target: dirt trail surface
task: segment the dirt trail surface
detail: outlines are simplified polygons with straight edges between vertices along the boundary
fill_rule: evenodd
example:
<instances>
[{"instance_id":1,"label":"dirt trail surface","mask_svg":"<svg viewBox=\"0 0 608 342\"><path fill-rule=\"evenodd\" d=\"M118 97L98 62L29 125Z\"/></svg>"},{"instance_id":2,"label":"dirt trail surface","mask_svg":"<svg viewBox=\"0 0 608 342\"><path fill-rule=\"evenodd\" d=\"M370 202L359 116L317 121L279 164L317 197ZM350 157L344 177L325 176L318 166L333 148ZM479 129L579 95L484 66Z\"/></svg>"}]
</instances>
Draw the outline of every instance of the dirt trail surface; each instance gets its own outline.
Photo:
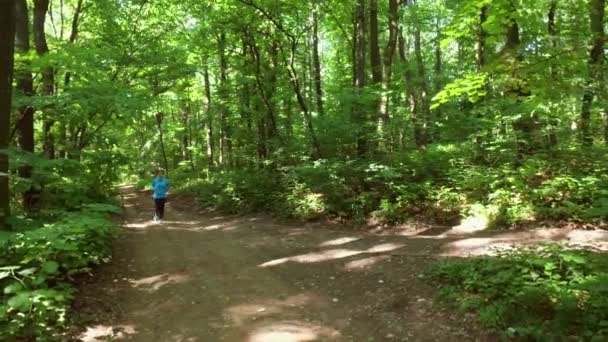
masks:
<instances>
[{"instance_id":1,"label":"dirt trail surface","mask_svg":"<svg viewBox=\"0 0 608 342\"><path fill-rule=\"evenodd\" d=\"M341 341L482 341L494 339L479 330L473 317L443 310L432 305L433 288L421 274L438 255L466 250L468 239L474 253L478 245L489 246L488 238L469 239L448 235L441 229L387 235L320 228L313 225L289 226L276 224L272 220L256 217L223 217L200 213L187 201L168 202L166 221L162 224L151 223L152 207L150 195L124 186L126 220L116 245L112 262L100 268L96 275L83 284L75 305L77 320L87 325L77 339L84 341L105 341L109 340L194 342L234 341L253 342Z\"/></svg>"}]
</instances>

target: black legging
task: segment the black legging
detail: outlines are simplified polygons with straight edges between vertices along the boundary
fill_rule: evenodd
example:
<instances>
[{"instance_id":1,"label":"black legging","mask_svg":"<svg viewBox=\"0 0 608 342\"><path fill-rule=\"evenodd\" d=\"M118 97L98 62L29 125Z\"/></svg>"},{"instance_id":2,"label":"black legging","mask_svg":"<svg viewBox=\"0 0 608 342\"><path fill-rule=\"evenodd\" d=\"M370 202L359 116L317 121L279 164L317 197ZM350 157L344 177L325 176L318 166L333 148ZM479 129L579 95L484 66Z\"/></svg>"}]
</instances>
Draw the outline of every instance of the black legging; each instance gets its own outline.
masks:
<instances>
[{"instance_id":1,"label":"black legging","mask_svg":"<svg viewBox=\"0 0 608 342\"><path fill-rule=\"evenodd\" d=\"M164 210L165 206L166 198L161 198L163 199L154 199L155 203L155 210L156 218L161 219L163 219L164 215Z\"/></svg>"}]
</instances>

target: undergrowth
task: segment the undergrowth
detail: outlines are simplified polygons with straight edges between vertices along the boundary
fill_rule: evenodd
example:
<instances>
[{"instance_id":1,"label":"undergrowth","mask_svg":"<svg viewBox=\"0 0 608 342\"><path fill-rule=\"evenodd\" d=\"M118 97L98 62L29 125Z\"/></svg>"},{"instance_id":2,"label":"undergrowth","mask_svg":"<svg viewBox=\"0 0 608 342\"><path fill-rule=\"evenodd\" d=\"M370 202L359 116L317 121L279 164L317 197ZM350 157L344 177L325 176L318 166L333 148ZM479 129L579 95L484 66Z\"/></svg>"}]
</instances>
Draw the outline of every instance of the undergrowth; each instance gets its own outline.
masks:
<instances>
[{"instance_id":1,"label":"undergrowth","mask_svg":"<svg viewBox=\"0 0 608 342\"><path fill-rule=\"evenodd\" d=\"M67 214L60 220L40 227L26 230L3 233L0 237L0 299L0 340L9 341L18 338L33 339L38 341L55 340L66 324L68 308L74 293L70 280L74 275L90 271L91 267L106 261L109 255L111 238L116 231L115 226L108 218L109 213L117 212L118 208L107 205L88 205L83 210Z\"/></svg>"},{"instance_id":2,"label":"undergrowth","mask_svg":"<svg viewBox=\"0 0 608 342\"><path fill-rule=\"evenodd\" d=\"M328 160L306 161L290 166L277 166L273 164L257 167L246 167L228 171L216 170L199 178L193 177L190 169L176 169L170 177L180 190L195 193L201 204L210 209L236 213L264 211L283 217L306 219L332 217L363 222L371 220L380 223L398 223L413 219L443 224L454 224L465 218L476 217L489 228L545 220L602 223L608 215L608 176L604 171L603 150L580 152L561 151L550 157L539 155L516 161L474 162L474 157L467 154L467 147L452 145L434 145L423 151L414 151L385 163L362 160Z\"/></svg>"},{"instance_id":3,"label":"undergrowth","mask_svg":"<svg viewBox=\"0 0 608 342\"><path fill-rule=\"evenodd\" d=\"M505 337L522 340L543 341L577 340L594 341L606 341L608 337L608 256L579 250L566 249L558 245L543 245L503 253L495 257L483 257L443 261L433 266L430 272L431 277L441 288L439 298L443 302L455 305L463 310L477 312L481 323L486 327L501 333Z\"/></svg>"}]
</instances>

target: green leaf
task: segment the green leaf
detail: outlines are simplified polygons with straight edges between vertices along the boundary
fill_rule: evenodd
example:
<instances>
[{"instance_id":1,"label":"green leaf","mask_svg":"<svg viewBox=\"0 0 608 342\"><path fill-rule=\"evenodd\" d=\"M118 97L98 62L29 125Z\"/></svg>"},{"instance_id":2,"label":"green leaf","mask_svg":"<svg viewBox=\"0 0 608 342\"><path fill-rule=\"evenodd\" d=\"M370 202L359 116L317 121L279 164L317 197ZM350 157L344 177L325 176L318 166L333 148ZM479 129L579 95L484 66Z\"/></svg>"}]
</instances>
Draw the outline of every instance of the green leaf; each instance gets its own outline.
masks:
<instances>
[{"instance_id":1,"label":"green leaf","mask_svg":"<svg viewBox=\"0 0 608 342\"><path fill-rule=\"evenodd\" d=\"M15 296L9 299L7 303L10 307L20 310L25 308L31 305L31 299L29 295L29 293L21 292L23 293L19 293Z\"/></svg>"},{"instance_id":2,"label":"green leaf","mask_svg":"<svg viewBox=\"0 0 608 342\"><path fill-rule=\"evenodd\" d=\"M35 273L35 272L39 269L35 267L32 267L25 269L18 272L19 275L26 277L31 275Z\"/></svg>"},{"instance_id":3,"label":"green leaf","mask_svg":"<svg viewBox=\"0 0 608 342\"><path fill-rule=\"evenodd\" d=\"M22 284L18 282L15 282L5 287L3 292L5 293L3 294L14 294L18 292L23 289L23 285Z\"/></svg>"},{"instance_id":4,"label":"green leaf","mask_svg":"<svg viewBox=\"0 0 608 342\"><path fill-rule=\"evenodd\" d=\"M44 272L50 275L57 273L59 266L59 265L57 262L53 261L49 261L45 263L42 268Z\"/></svg>"}]
</instances>

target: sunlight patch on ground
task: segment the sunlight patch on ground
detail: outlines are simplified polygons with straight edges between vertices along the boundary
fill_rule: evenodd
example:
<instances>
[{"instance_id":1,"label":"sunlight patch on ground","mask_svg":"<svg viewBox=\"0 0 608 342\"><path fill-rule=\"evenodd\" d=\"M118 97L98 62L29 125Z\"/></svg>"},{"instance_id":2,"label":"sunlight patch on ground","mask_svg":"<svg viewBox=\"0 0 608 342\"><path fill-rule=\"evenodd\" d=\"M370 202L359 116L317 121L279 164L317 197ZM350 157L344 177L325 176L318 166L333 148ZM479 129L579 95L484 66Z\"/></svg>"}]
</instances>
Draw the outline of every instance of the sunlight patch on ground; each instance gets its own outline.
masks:
<instances>
[{"instance_id":1,"label":"sunlight patch on ground","mask_svg":"<svg viewBox=\"0 0 608 342\"><path fill-rule=\"evenodd\" d=\"M350 243L362 239L359 237L343 237L337 239L326 241L320 244L321 247L334 246L336 246Z\"/></svg>"},{"instance_id":2,"label":"sunlight patch on ground","mask_svg":"<svg viewBox=\"0 0 608 342\"><path fill-rule=\"evenodd\" d=\"M291 296L283 300L277 300L273 299L260 301L252 303L238 305L230 307L224 310L224 316L238 326L242 326L249 320L255 320L261 317L266 317L282 313L286 310L295 308L302 307L313 301L319 301L318 297L312 294L300 294L298 295Z\"/></svg>"},{"instance_id":3,"label":"sunlight patch on ground","mask_svg":"<svg viewBox=\"0 0 608 342\"><path fill-rule=\"evenodd\" d=\"M403 244L389 243L384 243L386 244L381 244L370 248L365 252L368 253L381 253L390 252L401 248L405 246Z\"/></svg>"},{"instance_id":4,"label":"sunlight patch on ground","mask_svg":"<svg viewBox=\"0 0 608 342\"><path fill-rule=\"evenodd\" d=\"M128 325L108 326L98 325L96 326L88 327L86 331L79 336L80 341L85 342L92 342L111 341L125 338L136 333L136 328L132 325Z\"/></svg>"},{"instance_id":5,"label":"sunlight patch on ground","mask_svg":"<svg viewBox=\"0 0 608 342\"><path fill-rule=\"evenodd\" d=\"M319 341L325 341L335 339L339 337L340 333L334 329L305 322L293 321L287 321L285 322L279 322L261 326L255 329L250 335L247 342L296 342Z\"/></svg>"},{"instance_id":6,"label":"sunlight patch on ground","mask_svg":"<svg viewBox=\"0 0 608 342\"><path fill-rule=\"evenodd\" d=\"M200 224L200 221L169 221L165 220L164 222L163 220L163 224L172 225L172 224L183 225L196 225Z\"/></svg>"},{"instance_id":7,"label":"sunlight patch on ground","mask_svg":"<svg viewBox=\"0 0 608 342\"><path fill-rule=\"evenodd\" d=\"M258 267L268 267L280 265L289 262L304 263L302 264L315 263L339 259L345 258L357 255L366 254L384 253L394 251L405 246L402 244L387 243L371 247L367 250L337 249L333 249L316 252L290 257L277 259L258 265Z\"/></svg>"},{"instance_id":8,"label":"sunlight patch on ground","mask_svg":"<svg viewBox=\"0 0 608 342\"><path fill-rule=\"evenodd\" d=\"M129 223L124 225L125 228L138 229L146 229L157 225L156 223L151 220L147 221L134 223Z\"/></svg>"},{"instance_id":9,"label":"sunlight patch on ground","mask_svg":"<svg viewBox=\"0 0 608 342\"><path fill-rule=\"evenodd\" d=\"M386 256L374 256L356 260L346 263L345 268L348 271L364 270L369 268L377 263L388 259L390 257Z\"/></svg>"},{"instance_id":10,"label":"sunlight patch on ground","mask_svg":"<svg viewBox=\"0 0 608 342\"><path fill-rule=\"evenodd\" d=\"M447 256L466 256L493 255L501 251L511 249L515 247L546 242L563 243L572 246L590 248L602 251L608 250L608 231L600 230L581 230L557 229L540 229L528 231L510 232L488 237L467 238L448 243L444 248L442 255Z\"/></svg>"},{"instance_id":11,"label":"sunlight patch on ground","mask_svg":"<svg viewBox=\"0 0 608 342\"><path fill-rule=\"evenodd\" d=\"M170 341L173 342L196 342L200 341L200 339L196 337L186 337L182 335L176 335L172 336Z\"/></svg>"},{"instance_id":12,"label":"sunlight patch on ground","mask_svg":"<svg viewBox=\"0 0 608 342\"><path fill-rule=\"evenodd\" d=\"M144 278L137 280L128 280L134 287L142 289L149 292L153 292L158 290L164 286L184 283L190 280L190 275L177 273L175 274L163 274L150 277Z\"/></svg>"}]
</instances>

